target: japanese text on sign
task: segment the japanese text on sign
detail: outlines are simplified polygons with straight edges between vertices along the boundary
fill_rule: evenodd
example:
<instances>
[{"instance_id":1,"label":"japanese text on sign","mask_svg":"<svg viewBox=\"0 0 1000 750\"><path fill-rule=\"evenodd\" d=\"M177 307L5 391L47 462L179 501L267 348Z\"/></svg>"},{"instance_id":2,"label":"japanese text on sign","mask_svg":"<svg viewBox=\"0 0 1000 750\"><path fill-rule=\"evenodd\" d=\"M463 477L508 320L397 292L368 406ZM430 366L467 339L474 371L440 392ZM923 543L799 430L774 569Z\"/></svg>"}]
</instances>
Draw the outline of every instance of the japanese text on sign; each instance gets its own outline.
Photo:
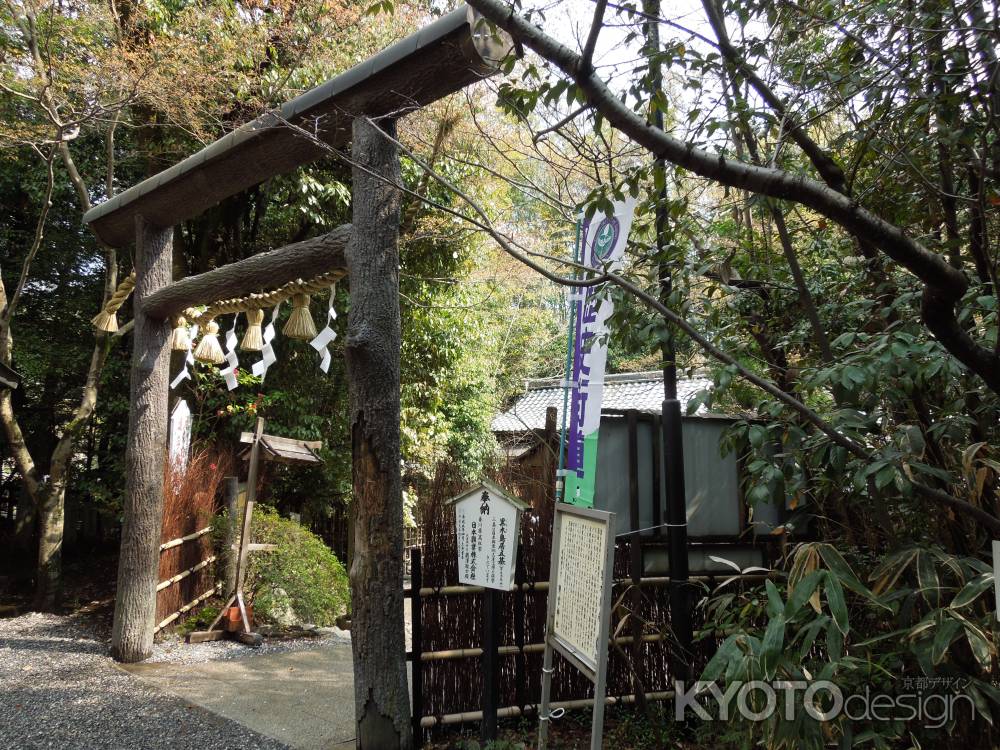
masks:
<instances>
[{"instance_id":1,"label":"japanese text on sign","mask_svg":"<svg viewBox=\"0 0 1000 750\"><path fill-rule=\"evenodd\" d=\"M567 514L558 514L561 524L558 557L554 630L554 634L592 668L596 670L600 651L598 644L602 613L602 584L604 580L607 552L607 525L600 521Z\"/></svg>"},{"instance_id":2,"label":"japanese text on sign","mask_svg":"<svg viewBox=\"0 0 1000 750\"><path fill-rule=\"evenodd\" d=\"M455 524L458 559L459 581L464 584L481 586L509 591L513 584L517 536L520 510L503 497L483 489L459 499L455 505Z\"/></svg>"}]
</instances>

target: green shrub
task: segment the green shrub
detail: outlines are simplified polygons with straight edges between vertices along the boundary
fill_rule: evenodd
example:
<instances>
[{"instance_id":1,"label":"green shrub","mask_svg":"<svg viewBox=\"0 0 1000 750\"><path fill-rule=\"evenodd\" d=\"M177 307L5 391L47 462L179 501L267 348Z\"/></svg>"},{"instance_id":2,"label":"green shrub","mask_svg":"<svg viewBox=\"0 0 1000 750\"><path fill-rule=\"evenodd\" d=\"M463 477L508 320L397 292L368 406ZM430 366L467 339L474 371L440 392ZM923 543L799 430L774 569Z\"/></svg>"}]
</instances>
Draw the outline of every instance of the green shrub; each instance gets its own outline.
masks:
<instances>
[{"instance_id":1,"label":"green shrub","mask_svg":"<svg viewBox=\"0 0 1000 750\"><path fill-rule=\"evenodd\" d=\"M298 523L282 517L271 507L257 505L254 509L251 542L277 545L276 551L252 553L249 558L245 588L253 604L256 619L281 622L291 608L299 622L328 626L333 625L335 618L346 611L349 600L349 583L343 565L321 539Z\"/></svg>"}]
</instances>

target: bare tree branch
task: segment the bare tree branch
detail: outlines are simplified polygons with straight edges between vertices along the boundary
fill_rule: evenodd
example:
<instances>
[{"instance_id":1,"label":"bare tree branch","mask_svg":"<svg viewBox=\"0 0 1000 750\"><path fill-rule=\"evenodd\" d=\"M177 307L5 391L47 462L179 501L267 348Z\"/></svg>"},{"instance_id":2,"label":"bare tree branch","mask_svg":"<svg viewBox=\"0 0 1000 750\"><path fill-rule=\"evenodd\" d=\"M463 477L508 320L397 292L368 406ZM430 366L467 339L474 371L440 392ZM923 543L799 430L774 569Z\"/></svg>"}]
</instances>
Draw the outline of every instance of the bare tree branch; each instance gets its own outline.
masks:
<instances>
[{"instance_id":1,"label":"bare tree branch","mask_svg":"<svg viewBox=\"0 0 1000 750\"><path fill-rule=\"evenodd\" d=\"M593 69L593 57L600 32L603 27L604 17L607 6L607 0L596 0L593 18L588 36L582 52L582 65L588 69Z\"/></svg>"}]
</instances>

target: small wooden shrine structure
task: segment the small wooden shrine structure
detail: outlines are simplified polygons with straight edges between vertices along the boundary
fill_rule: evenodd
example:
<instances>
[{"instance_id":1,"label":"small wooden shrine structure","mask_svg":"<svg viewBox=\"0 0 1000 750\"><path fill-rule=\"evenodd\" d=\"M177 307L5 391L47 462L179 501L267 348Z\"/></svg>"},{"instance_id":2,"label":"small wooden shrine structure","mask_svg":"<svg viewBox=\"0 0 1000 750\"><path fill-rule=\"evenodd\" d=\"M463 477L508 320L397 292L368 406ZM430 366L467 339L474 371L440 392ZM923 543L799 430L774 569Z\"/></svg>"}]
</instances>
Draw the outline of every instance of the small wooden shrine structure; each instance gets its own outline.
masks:
<instances>
[{"instance_id":1,"label":"small wooden shrine structure","mask_svg":"<svg viewBox=\"0 0 1000 750\"><path fill-rule=\"evenodd\" d=\"M0 362L0 389L6 389L13 390L19 387L20 381L20 375L11 368Z\"/></svg>"},{"instance_id":2,"label":"small wooden shrine structure","mask_svg":"<svg viewBox=\"0 0 1000 750\"><path fill-rule=\"evenodd\" d=\"M241 528L237 549L237 560L234 590L229 594L226 604L206 631L196 631L189 634L188 641L194 643L220 639L229 635L249 645L258 646L261 642L260 636L252 631L252 622L248 613L243 591L246 575L249 553L272 551L274 545L253 543L251 537L253 511L256 500L260 460L274 461L286 464L302 464L311 465L323 462L318 452L322 447L321 441L305 441L263 434L264 418L258 418L255 431L242 433L240 443L249 443L246 499L242 515ZM227 628L217 629L226 616L229 608L238 607L240 618L240 627L233 631Z\"/></svg>"}]
</instances>

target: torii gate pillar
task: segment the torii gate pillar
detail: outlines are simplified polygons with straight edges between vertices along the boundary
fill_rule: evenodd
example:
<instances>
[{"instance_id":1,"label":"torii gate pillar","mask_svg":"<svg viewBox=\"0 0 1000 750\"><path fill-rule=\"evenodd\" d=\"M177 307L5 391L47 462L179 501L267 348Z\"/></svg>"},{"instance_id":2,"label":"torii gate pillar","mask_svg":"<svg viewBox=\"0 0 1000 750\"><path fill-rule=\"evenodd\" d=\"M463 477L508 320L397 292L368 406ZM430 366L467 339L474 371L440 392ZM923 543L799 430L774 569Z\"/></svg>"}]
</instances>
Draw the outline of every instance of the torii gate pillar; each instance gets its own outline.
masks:
<instances>
[{"instance_id":1,"label":"torii gate pillar","mask_svg":"<svg viewBox=\"0 0 1000 750\"><path fill-rule=\"evenodd\" d=\"M400 465L400 345L399 275L400 167L397 147L364 116L353 121L352 158L354 165L352 178L353 234L346 251L351 293L346 351L350 399L353 472L354 553L350 573L352 600L352 635L358 749L412 748L405 654L403 593L403 512ZM395 122L382 121L380 127L395 138Z\"/></svg>"},{"instance_id":2,"label":"torii gate pillar","mask_svg":"<svg viewBox=\"0 0 1000 750\"><path fill-rule=\"evenodd\" d=\"M131 401L126 459L126 489L111 651L117 661L129 663L145 660L152 654L162 516L165 449L167 440L170 350L170 324L168 320L151 317L142 310L145 299L172 281L172 228L159 228L147 223L140 214L134 219L136 227L133 350L130 384Z\"/></svg>"}]
</instances>

